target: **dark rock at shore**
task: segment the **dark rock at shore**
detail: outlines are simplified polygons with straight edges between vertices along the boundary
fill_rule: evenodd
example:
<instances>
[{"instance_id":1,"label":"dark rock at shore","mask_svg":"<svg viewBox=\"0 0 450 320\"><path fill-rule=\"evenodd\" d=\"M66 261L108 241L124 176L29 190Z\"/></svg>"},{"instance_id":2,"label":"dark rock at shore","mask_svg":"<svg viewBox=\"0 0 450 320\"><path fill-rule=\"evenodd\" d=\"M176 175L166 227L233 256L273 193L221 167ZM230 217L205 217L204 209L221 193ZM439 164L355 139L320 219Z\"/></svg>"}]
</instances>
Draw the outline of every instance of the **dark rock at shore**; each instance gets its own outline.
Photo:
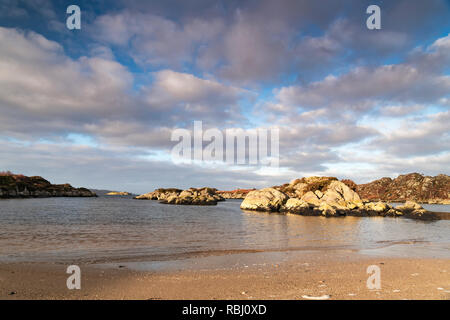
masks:
<instances>
[{"instance_id":1,"label":"dark rock at shore","mask_svg":"<svg viewBox=\"0 0 450 320\"><path fill-rule=\"evenodd\" d=\"M413 201L423 203L450 204L450 176L443 174L436 176L425 176L418 173L412 173L401 175L394 179L386 177L365 184L361 184L357 186L356 190L361 197L373 201L379 200L391 202L398 202Z\"/></svg>"},{"instance_id":2,"label":"dark rock at shore","mask_svg":"<svg viewBox=\"0 0 450 320\"><path fill-rule=\"evenodd\" d=\"M85 188L75 188L68 184L52 184L44 178L37 176L28 177L20 174L14 174L7 172L9 173L0 173L0 198L28 198L51 197L95 197L98 195Z\"/></svg>"}]
</instances>

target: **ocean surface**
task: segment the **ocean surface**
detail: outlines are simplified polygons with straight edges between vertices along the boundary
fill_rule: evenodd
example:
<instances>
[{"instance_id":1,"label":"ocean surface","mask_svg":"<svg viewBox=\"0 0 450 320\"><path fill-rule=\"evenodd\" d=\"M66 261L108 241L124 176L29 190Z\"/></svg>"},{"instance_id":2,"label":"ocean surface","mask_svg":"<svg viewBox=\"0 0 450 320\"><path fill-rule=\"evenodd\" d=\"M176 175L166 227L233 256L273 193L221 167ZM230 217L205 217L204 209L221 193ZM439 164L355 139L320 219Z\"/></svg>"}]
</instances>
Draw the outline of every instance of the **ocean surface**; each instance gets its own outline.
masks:
<instances>
[{"instance_id":1,"label":"ocean surface","mask_svg":"<svg viewBox=\"0 0 450 320\"><path fill-rule=\"evenodd\" d=\"M270 253L275 256L280 253L293 255L316 250L355 250L365 254L450 258L450 220L426 222L401 218L361 217L330 218L250 212L239 210L240 200L229 200L214 206L177 206L160 204L156 201L134 200L129 197L101 197L97 198L60 198L0 200L0 262L111 263L136 261L145 262L148 268L164 268L175 262L199 259L206 257L216 257L228 261L230 256L242 254L248 255ZM429 210L450 212L450 206L432 205Z\"/></svg>"}]
</instances>

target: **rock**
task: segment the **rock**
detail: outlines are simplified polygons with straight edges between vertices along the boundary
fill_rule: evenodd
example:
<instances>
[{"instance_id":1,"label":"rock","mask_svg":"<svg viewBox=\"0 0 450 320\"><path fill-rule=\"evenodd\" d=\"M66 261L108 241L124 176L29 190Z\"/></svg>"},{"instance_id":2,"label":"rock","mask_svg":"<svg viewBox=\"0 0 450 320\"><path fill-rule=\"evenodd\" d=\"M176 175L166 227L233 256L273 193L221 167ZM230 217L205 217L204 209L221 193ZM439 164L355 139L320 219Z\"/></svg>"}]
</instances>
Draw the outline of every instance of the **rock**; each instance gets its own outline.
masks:
<instances>
[{"instance_id":1,"label":"rock","mask_svg":"<svg viewBox=\"0 0 450 320\"><path fill-rule=\"evenodd\" d=\"M111 196L116 196L114 195L123 196L127 196L132 195L128 192L122 192L112 191L114 192L110 192L106 193L106 195Z\"/></svg>"},{"instance_id":2,"label":"rock","mask_svg":"<svg viewBox=\"0 0 450 320\"><path fill-rule=\"evenodd\" d=\"M406 213L417 210L423 210L423 207L417 203L413 201L407 201L402 205L397 207L396 209L405 213Z\"/></svg>"},{"instance_id":3,"label":"rock","mask_svg":"<svg viewBox=\"0 0 450 320\"><path fill-rule=\"evenodd\" d=\"M215 193L221 196L225 199L244 199L246 196L250 191L254 191L256 189L234 189L236 190L228 191L218 191Z\"/></svg>"},{"instance_id":4,"label":"rock","mask_svg":"<svg viewBox=\"0 0 450 320\"><path fill-rule=\"evenodd\" d=\"M369 210L375 211L376 213L380 214L384 212L387 212L390 208L391 210L391 206L383 202L380 201L376 203L371 202L366 204L365 205L366 209Z\"/></svg>"},{"instance_id":5,"label":"rock","mask_svg":"<svg viewBox=\"0 0 450 320\"><path fill-rule=\"evenodd\" d=\"M319 190L315 190L317 191L314 191L314 194L318 197L316 198L321 199L322 198L324 194Z\"/></svg>"},{"instance_id":6,"label":"rock","mask_svg":"<svg viewBox=\"0 0 450 320\"><path fill-rule=\"evenodd\" d=\"M400 212L406 217L415 219L430 220L436 220L440 218L434 213L426 210L422 207L422 206L415 202L411 201L407 201L401 206L396 207L395 209Z\"/></svg>"},{"instance_id":7,"label":"rock","mask_svg":"<svg viewBox=\"0 0 450 320\"><path fill-rule=\"evenodd\" d=\"M345 183L338 181L332 181L328 186L321 200L330 203L335 203L345 205L346 202L352 202L361 200L358 194L347 186Z\"/></svg>"},{"instance_id":8,"label":"rock","mask_svg":"<svg viewBox=\"0 0 450 320\"><path fill-rule=\"evenodd\" d=\"M352 202L351 202L347 204L347 208L351 210L353 210L359 208L359 207L356 203Z\"/></svg>"},{"instance_id":9,"label":"rock","mask_svg":"<svg viewBox=\"0 0 450 320\"><path fill-rule=\"evenodd\" d=\"M320 204L320 200L314 192L310 191L306 192L300 199L310 204L318 206Z\"/></svg>"},{"instance_id":10,"label":"rock","mask_svg":"<svg viewBox=\"0 0 450 320\"><path fill-rule=\"evenodd\" d=\"M319 210L320 210L322 215L325 216L336 216L337 214L337 212L332 206L325 202L321 202L320 207L319 205Z\"/></svg>"},{"instance_id":11,"label":"rock","mask_svg":"<svg viewBox=\"0 0 450 320\"><path fill-rule=\"evenodd\" d=\"M320 190L309 191L304 194L300 199L314 206L320 207L321 203L326 203L341 214L345 214L345 211L351 210L357 208L361 202L360 197L351 189L347 185L342 182L335 180L328 183L324 189ZM329 209L327 212L331 212Z\"/></svg>"},{"instance_id":12,"label":"rock","mask_svg":"<svg viewBox=\"0 0 450 320\"><path fill-rule=\"evenodd\" d=\"M310 210L310 207L308 203L303 200L296 198L291 198L287 200L287 201L282 207L280 211L293 213L300 214L308 214Z\"/></svg>"},{"instance_id":13,"label":"rock","mask_svg":"<svg viewBox=\"0 0 450 320\"><path fill-rule=\"evenodd\" d=\"M393 217L402 216L403 214L402 212L392 208L388 210L384 213L384 216L389 217Z\"/></svg>"},{"instance_id":14,"label":"rock","mask_svg":"<svg viewBox=\"0 0 450 320\"><path fill-rule=\"evenodd\" d=\"M241 204L240 207L245 210L270 211L279 211L283 204L288 200L288 196L284 193L273 188L264 188L266 189L257 190L249 192Z\"/></svg>"}]
</instances>

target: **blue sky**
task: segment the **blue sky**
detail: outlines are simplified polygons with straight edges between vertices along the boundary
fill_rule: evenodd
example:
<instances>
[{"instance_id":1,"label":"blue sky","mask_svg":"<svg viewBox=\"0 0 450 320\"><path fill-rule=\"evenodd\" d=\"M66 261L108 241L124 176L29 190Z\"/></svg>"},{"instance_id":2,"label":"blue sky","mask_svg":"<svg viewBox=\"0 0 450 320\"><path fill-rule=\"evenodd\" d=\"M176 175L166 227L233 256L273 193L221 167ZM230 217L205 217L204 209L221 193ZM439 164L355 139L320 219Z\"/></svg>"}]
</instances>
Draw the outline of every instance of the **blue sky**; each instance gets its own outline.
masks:
<instances>
[{"instance_id":1,"label":"blue sky","mask_svg":"<svg viewBox=\"0 0 450 320\"><path fill-rule=\"evenodd\" d=\"M0 168L29 175L41 175L56 183L69 182L76 186L145 192L161 187L211 186L226 189L241 187L259 187L287 182L294 178L311 175L330 175L362 182L409 172L418 172L430 175L449 173L450 153L450 2L442 0L422 1L407 0L385 1L209 1L42 1L0 0L0 143L1 147ZM179 165L171 161L170 153L175 143L169 138L175 128L193 129L193 121L203 121L204 127L225 129L232 128L267 128L275 126L280 129L280 170L250 166L234 166L203 164ZM66 25L66 7L76 3L81 9L81 30L67 30ZM381 7L381 30L368 30L366 8L373 3Z\"/></svg>"}]
</instances>

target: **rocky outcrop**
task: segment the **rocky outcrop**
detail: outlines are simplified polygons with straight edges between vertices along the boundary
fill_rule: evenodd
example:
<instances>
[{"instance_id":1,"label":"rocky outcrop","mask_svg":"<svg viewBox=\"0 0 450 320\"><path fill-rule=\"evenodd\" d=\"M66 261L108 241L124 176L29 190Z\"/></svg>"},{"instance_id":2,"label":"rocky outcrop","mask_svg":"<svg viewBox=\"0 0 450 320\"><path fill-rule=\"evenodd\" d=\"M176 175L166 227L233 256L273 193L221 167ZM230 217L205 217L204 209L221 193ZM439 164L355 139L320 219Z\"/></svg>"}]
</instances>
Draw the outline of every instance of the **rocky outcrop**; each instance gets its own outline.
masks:
<instances>
[{"instance_id":1,"label":"rocky outcrop","mask_svg":"<svg viewBox=\"0 0 450 320\"><path fill-rule=\"evenodd\" d=\"M192 188L185 190L176 189L172 188L168 189L157 189L152 192L135 197L135 199L160 200L159 201L164 204L189 205L216 205L220 201L226 200L220 195L216 194L217 190L218 189L205 187L203 188Z\"/></svg>"},{"instance_id":2,"label":"rocky outcrop","mask_svg":"<svg viewBox=\"0 0 450 320\"><path fill-rule=\"evenodd\" d=\"M443 174L434 177L430 176L425 176L418 173L409 174L401 175L394 179L385 177L366 184L361 184L357 186L356 190L362 198L374 201L402 202L409 201L413 201L421 203L435 203L450 204L450 176Z\"/></svg>"},{"instance_id":3,"label":"rocky outcrop","mask_svg":"<svg viewBox=\"0 0 450 320\"><path fill-rule=\"evenodd\" d=\"M250 192L256 190L254 189L234 189L236 190L228 191L217 191L216 193L226 199L244 199L247 195Z\"/></svg>"},{"instance_id":4,"label":"rocky outcrop","mask_svg":"<svg viewBox=\"0 0 450 320\"><path fill-rule=\"evenodd\" d=\"M413 205L409 204L405 207L396 208L384 202L371 202L367 200L362 200L358 193L351 188L351 184L340 181L333 177L310 177L293 180L291 183L276 187L257 190L248 193L241 205L241 209L246 210L252 210L276 212L282 212L306 215L327 216L325 217L338 216L387 216L391 217L404 216L409 218L426 219L437 219L438 217L433 214L428 212L418 205Z\"/></svg>"},{"instance_id":5,"label":"rocky outcrop","mask_svg":"<svg viewBox=\"0 0 450 320\"><path fill-rule=\"evenodd\" d=\"M45 179L39 176L35 176L29 177L21 175L9 173L0 173L0 198L28 198L51 197L96 197L96 194L85 188L75 188L68 184L52 184Z\"/></svg>"},{"instance_id":6,"label":"rocky outcrop","mask_svg":"<svg viewBox=\"0 0 450 320\"><path fill-rule=\"evenodd\" d=\"M111 191L113 192L109 192L104 195L111 196L128 196L132 194L128 192L123 192Z\"/></svg>"},{"instance_id":7,"label":"rocky outcrop","mask_svg":"<svg viewBox=\"0 0 450 320\"><path fill-rule=\"evenodd\" d=\"M171 188L160 188L151 192L137 196L133 199L146 200L164 200L169 197L172 196L177 195L183 191L181 189Z\"/></svg>"}]
</instances>

